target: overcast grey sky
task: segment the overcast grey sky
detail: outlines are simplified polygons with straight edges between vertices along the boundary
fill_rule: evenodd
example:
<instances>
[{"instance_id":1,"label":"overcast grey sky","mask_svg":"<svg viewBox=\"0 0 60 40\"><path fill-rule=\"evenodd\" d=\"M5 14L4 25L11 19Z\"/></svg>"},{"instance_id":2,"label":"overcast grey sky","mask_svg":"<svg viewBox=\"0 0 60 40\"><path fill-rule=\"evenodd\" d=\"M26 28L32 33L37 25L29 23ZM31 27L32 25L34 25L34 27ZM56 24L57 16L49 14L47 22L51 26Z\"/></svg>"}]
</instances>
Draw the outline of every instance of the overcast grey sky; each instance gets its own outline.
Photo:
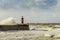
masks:
<instances>
[{"instance_id":1,"label":"overcast grey sky","mask_svg":"<svg viewBox=\"0 0 60 40\"><path fill-rule=\"evenodd\" d=\"M0 0L0 20L2 20L9 17L14 17L16 19L14 20L20 21L21 16L24 16L25 20L25 22L29 22L27 23L33 22L31 23L35 22L34 23L46 22L50 22L48 23L52 22L57 23L55 22L60 22L60 0Z\"/></svg>"}]
</instances>

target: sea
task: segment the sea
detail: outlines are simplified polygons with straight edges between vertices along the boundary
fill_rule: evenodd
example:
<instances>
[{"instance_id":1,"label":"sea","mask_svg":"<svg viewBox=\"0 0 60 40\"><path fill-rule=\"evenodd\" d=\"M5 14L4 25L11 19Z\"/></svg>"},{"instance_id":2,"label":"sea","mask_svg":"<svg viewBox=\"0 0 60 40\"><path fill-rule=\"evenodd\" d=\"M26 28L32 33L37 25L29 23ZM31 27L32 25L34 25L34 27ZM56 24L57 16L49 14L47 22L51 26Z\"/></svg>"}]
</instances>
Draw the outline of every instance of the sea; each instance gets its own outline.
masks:
<instances>
[{"instance_id":1,"label":"sea","mask_svg":"<svg viewBox=\"0 0 60 40\"><path fill-rule=\"evenodd\" d=\"M0 31L0 40L60 40L60 28L54 28L56 29L44 30L12 30L4 31Z\"/></svg>"}]
</instances>

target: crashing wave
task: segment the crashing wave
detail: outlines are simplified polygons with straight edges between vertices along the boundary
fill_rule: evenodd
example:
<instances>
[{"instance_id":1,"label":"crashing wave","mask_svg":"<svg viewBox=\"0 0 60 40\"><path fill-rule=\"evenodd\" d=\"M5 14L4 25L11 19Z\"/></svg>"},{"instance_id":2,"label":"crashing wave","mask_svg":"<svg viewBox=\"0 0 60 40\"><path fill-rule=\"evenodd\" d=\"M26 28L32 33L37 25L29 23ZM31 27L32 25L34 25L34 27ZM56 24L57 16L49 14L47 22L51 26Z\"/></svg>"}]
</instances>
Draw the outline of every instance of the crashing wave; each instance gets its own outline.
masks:
<instances>
[{"instance_id":1,"label":"crashing wave","mask_svg":"<svg viewBox=\"0 0 60 40\"><path fill-rule=\"evenodd\" d=\"M15 22L14 18L10 17L11 18L8 18L4 20L0 21L0 25L13 25L17 23Z\"/></svg>"}]
</instances>

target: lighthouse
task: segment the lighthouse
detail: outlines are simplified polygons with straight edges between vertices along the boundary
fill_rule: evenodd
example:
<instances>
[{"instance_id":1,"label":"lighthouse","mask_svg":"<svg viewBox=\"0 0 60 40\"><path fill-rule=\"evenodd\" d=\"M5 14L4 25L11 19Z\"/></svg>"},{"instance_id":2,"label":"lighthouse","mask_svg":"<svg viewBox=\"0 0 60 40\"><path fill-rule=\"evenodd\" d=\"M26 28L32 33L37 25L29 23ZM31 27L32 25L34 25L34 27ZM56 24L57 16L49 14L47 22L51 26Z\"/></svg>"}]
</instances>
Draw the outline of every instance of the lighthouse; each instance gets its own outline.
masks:
<instances>
[{"instance_id":1,"label":"lighthouse","mask_svg":"<svg viewBox=\"0 0 60 40\"><path fill-rule=\"evenodd\" d=\"M24 17L22 15L21 20L21 24L24 24Z\"/></svg>"}]
</instances>

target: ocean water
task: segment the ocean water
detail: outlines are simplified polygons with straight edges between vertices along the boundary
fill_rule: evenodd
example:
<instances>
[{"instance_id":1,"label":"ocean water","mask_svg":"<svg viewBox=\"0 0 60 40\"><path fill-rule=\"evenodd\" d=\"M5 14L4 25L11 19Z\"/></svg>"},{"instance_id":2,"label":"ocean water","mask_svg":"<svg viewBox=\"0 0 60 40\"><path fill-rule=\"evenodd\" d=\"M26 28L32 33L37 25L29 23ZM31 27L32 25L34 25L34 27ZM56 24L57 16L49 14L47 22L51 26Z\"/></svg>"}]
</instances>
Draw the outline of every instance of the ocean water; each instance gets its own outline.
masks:
<instances>
[{"instance_id":1,"label":"ocean water","mask_svg":"<svg viewBox=\"0 0 60 40\"><path fill-rule=\"evenodd\" d=\"M21 30L16 30L4 31L0 31L0 40L60 40L60 30L57 29L53 29L48 31L36 30L23 30L25 31ZM53 35L53 37L50 36Z\"/></svg>"}]
</instances>

